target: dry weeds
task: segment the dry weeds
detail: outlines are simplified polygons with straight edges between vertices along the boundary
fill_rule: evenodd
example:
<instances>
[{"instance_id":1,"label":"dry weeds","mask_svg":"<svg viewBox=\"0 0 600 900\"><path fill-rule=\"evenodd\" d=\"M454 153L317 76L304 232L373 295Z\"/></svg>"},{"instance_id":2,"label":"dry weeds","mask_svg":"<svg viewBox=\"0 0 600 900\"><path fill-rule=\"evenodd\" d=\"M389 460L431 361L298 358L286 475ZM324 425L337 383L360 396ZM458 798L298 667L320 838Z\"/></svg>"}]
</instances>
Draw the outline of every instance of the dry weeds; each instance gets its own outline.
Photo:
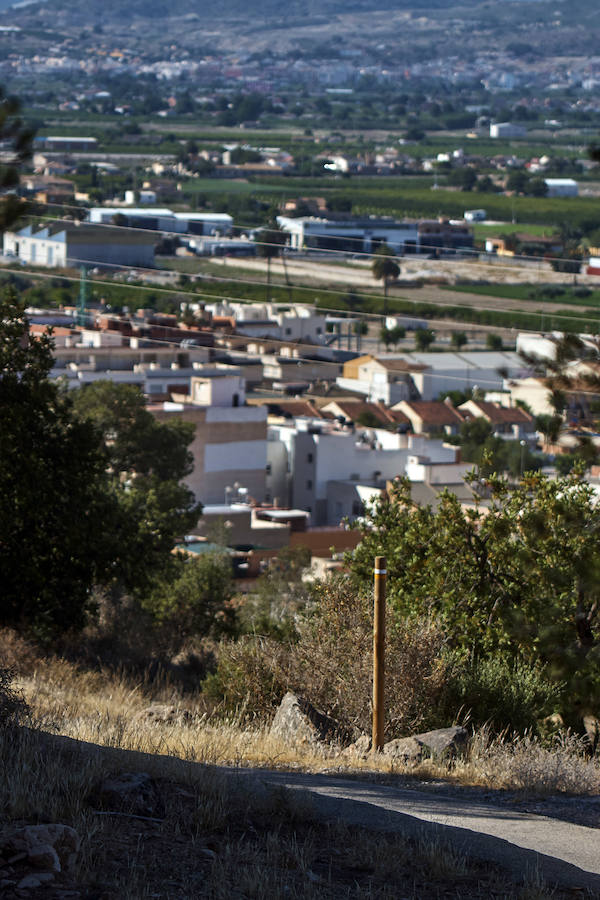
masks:
<instances>
[{"instance_id":1,"label":"dry weeds","mask_svg":"<svg viewBox=\"0 0 600 900\"><path fill-rule=\"evenodd\" d=\"M400 763L381 756L341 755L327 748L292 747L270 734L265 724L242 725L234 719L226 720L207 714L200 694L182 699L167 685L149 695L143 684L133 685L126 679L103 673L83 672L64 660L39 661L34 670L21 678L20 684L38 725L45 730L90 743L207 764L335 772L353 771L416 776L423 779L447 778L455 783L509 789L541 794L558 793L591 795L600 793L600 767L598 759L589 758L584 742L572 735L559 735L551 746L532 738L492 737L484 728L474 736L468 757L455 761L425 760L417 765ZM144 712L153 701L175 707L182 715L166 722L145 718Z\"/></svg>"},{"instance_id":2,"label":"dry weeds","mask_svg":"<svg viewBox=\"0 0 600 900\"><path fill-rule=\"evenodd\" d=\"M0 828L16 823L59 821L72 825L84 837L79 867L71 880L60 881L56 888L76 890L79 898L242 898L396 898L401 897L532 898L552 895L534 878L518 889L499 870L478 865L424 835L423 840L409 840L399 835L375 835L363 830L318 824L312 805L301 792L237 783L211 766L189 767L186 761L312 771L369 773L375 776L412 775L467 784L541 791L599 792L600 772L597 763L584 756L581 744L571 737L548 749L533 741L492 740L484 732L475 737L469 758L449 764L429 760L411 768L381 758L361 758L308 748L293 749L269 735L264 726L248 727L206 715L200 695L181 698L167 684L150 695L146 688L110 674L85 672L63 660L37 659L19 679L40 730L114 749L102 754L25 729L0 731L0 758L4 767L0 787ZM155 782L158 808L146 821L97 809L91 799L95 786L111 772L131 771L136 761L119 753L124 749L152 755L138 762ZM144 711L152 700L169 704L186 713L167 723L145 718ZM47 900L60 896L46 888Z\"/></svg>"}]
</instances>

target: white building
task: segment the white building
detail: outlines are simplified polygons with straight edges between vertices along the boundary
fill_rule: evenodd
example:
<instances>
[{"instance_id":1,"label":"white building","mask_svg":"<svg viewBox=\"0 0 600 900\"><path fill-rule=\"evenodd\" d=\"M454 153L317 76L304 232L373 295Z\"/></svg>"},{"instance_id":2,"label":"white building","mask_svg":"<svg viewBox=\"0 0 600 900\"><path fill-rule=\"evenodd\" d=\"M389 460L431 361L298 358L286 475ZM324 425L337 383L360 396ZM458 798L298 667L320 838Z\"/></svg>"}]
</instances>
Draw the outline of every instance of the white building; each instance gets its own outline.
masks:
<instances>
[{"instance_id":1,"label":"white building","mask_svg":"<svg viewBox=\"0 0 600 900\"><path fill-rule=\"evenodd\" d=\"M314 307L279 303L243 303L225 301L204 306L213 316L234 318L237 332L244 335L287 341L302 341L317 344L323 344L325 340L326 326L326 317L315 311Z\"/></svg>"},{"instance_id":2,"label":"white building","mask_svg":"<svg viewBox=\"0 0 600 900\"><path fill-rule=\"evenodd\" d=\"M510 138L522 138L526 136L527 132L524 127L508 122L504 122L502 123L494 123L490 125L490 137L495 139Z\"/></svg>"},{"instance_id":3,"label":"white building","mask_svg":"<svg viewBox=\"0 0 600 900\"><path fill-rule=\"evenodd\" d=\"M380 218L374 217L339 219L319 217L304 217L294 218L279 216L276 221L284 231L290 235L290 247L295 250L307 249L342 250L347 252L366 253L374 252L379 245L386 244L395 252L401 255L408 251L414 252L420 243L417 222L398 222L390 218Z\"/></svg>"},{"instance_id":4,"label":"white building","mask_svg":"<svg viewBox=\"0 0 600 900\"><path fill-rule=\"evenodd\" d=\"M260 503L265 501L267 460L267 411L265 407L206 407L180 403L166 403L150 409L161 422L179 418L195 424L195 436L190 448L194 458L194 471L184 479L198 500L206 505L229 503L232 486L237 483L245 487L248 499Z\"/></svg>"},{"instance_id":5,"label":"white building","mask_svg":"<svg viewBox=\"0 0 600 900\"><path fill-rule=\"evenodd\" d=\"M175 213L167 208L137 207L94 207L89 210L89 222L96 224L112 224L117 216L126 226L143 229L179 234L212 235L227 235L231 233L233 226L233 219L229 214L208 212L196 213Z\"/></svg>"},{"instance_id":6,"label":"white building","mask_svg":"<svg viewBox=\"0 0 600 900\"><path fill-rule=\"evenodd\" d=\"M427 367L415 362L408 357L389 357L383 354L376 358L368 354L346 362L343 368L343 374L335 379L340 388L364 394L367 400L374 402L381 402L389 406L404 400L415 399L421 392L420 379Z\"/></svg>"},{"instance_id":7,"label":"white building","mask_svg":"<svg viewBox=\"0 0 600 900\"><path fill-rule=\"evenodd\" d=\"M29 225L15 232L5 232L3 245L5 255L15 256L32 265L48 267L63 267L88 265L140 267L150 268L154 266L154 248L157 238L140 231L130 231L113 227L99 227L84 223L59 221L40 227Z\"/></svg>"},{"instance_id":8,"label":"white building","mask_svg":"<svg viewBox=\"0 0 600 900\"><path fill-rule=\"evenodd\" d=\"M383 402L389 405L418 398L425 401L435 400L441 392L452 390L470 390L476 386L485 391L502 390L504 377L517 377L524 373L525 365L516 352L484 352L472 351L457 353L425 353L381 354L377 357L367 356L357 358L344 364L343 375L335 380L340 387L362 393L370 400Z\"/></svg>"},{"instance_id":9,"label":"white building","mask_svg":"<svg viewBox=\"0 0 600 900\"><path fill-rule=\"evenodd\" d=\"M237 367L221 365L223 366L203 366L197 368L191 378L190 393L191 402L195 405L218 407L237 407L244 406L246 397L245 390L245 378Z\"/></svg>"},{"instance_id":10,"label":"white building","mask_svg":"<svg viewBox=\"0 0 600 900\"><path fill-rule=\"evenodd\" d=\"M545 178L544 182L547 188L547 197L576 197L579 193L578 183L574 179L568 178Z\"/></svg>"},{"instance_id":11,"label":"white building","mask_svg":"<svg viewBox=\"0 0 600 900\"><path fill-rule=\"evenodd\" d=\"M420 436L396 434L378 429L340 429L320 420L296 419L294 424L269 425L267 485L268 499L278 498L285 504L309 511L313 525L338 524L340 516L330 493L332 482L349 481L376 489L388 480L404 473L409 456L424 455L433 461L452 463L456 461L456 448L444 446L441 441L429 441Z\"/></svg>"}]
</instances>

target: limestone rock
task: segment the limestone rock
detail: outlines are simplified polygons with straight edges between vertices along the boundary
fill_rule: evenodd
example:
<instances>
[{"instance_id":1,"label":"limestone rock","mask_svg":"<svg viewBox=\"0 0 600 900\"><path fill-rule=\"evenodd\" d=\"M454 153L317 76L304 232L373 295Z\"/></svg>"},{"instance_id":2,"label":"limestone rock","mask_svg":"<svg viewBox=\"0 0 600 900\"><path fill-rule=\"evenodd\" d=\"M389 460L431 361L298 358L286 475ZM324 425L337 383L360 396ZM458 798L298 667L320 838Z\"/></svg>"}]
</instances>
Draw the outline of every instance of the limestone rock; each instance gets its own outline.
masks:
<instances>
[{"instance_id":1,"label":"limestone rock","mask_svg":"<svg viewBox=\"0 0 600 900\"><path fill-rule=\"evenodd\" d=\"M393 740L385 744L383 750L384 754L394 759L402 760L406 762L417 762L426 757L431 756L439 757L459 755L465 751L468 743L468 733L466 729L456 726L440 729L403 738Z\"/></svg>"},{"instance_id":2,"label":"limestone rock","mask_svg":"<svg viewBox=\"0 0 600 900\"><path fill-rule=\"evenodd\" d=\"M316 746L320 744L336 744L347 745L351 742L351 738L336 720L319 711L307 700L289 691L284 697L276 714L270 730L271 735L279 738L292 745L303 745Z\"/></svg>"},{"instance_id":3,"label":"limestone rock","mask_svg":"<svg viewBox=\"0 0 600 900\"><path fill-rule=\"evenodd\" d=\"M28 862L37 868L56 873L71 869L74 864L81 842L79 836L75 830L69 826L61 824L26 826L17 830L4 839L2 849L10 850L15 854L24 853Z\"/></svg>"},{"instance_id":4,"label":"limestone rock","mask_svg":"<svg viewBox=\"0 0 600 900\"><path fill-rule=\"evenodd\" d=\"M146 816L154 816L163 812L163 804L154 781L146 772L135 772L116 775L103 781L91 795L90 802L104 809L123 811Z\"/></svg>"},{"instance_id":5,"label":"limestone rock","mask_svg":"<svg viewBox=\"0 0 600 900\"><path fill-rule=\"evenodd\" d=\"M421 744L433 755L438 757L450 755L459 755L465 751L467 747L469 739L469 734L465 728L458 726L451 726L451 727L439 729L413 736Z\"/></svg>"},{"instance_id":6,"label":"limestone rock","mask_svg":"<svg viewBox=\"0 0 600 900\"><path fill-rule=\"evenodd\" d=\"M406 762L419 762L423 757L423 745L419 740L414 737L407 737L390 741L385 744L383 748L383 753L393 759L400 760Z\"/></svg>"},{"instance_id":7,"label":"limestone rock","mask_svg":"<svg viewBox=\"0 0 600 900\"><path fill-rule=\"evenodd\" d=\"M344 751L344 755L356 755L363 758L366 758L370 752L371 748L371 738L369 735L363 734L353 743L348 746Z\"/></svg>"}]
</instances>

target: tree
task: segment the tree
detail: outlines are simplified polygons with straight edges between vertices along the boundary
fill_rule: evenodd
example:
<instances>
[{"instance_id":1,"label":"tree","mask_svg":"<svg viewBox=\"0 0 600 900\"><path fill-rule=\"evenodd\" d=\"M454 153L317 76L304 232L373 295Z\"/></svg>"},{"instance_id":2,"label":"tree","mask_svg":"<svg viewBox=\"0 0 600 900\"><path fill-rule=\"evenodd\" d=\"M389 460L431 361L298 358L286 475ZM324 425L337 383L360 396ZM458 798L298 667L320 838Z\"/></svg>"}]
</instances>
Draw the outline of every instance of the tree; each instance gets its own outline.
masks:
<instances>
[{"instance_id":1,"label":"tree","mask_svg":"<svg viewBox=\"0 0 600 900\"><path fill-rule=\"evenodd\" d=\"M387 315L387 301L389 282L398 278L400 272L400 268L396 261L395 255L392 249L387 244L383 243L378 248L372 259L372 271L374 279L383 281L385 302L384 305L384 315Z\"/></svg>"},{"instance_id":2,"label":"tree","mask_svg":"<svg viewBox=\"0 0 600 900\"><path fill-rule=\"evenodd\" d=\"M465 332L459 331L453 331L451 337L451 346L458 350L462 348L467 342L467 337Z\"/></svg>"},{"instance_id":3,"label":"tree","mask_svg":"<svg viewBox=\"0 0 600 900\"><path fill-rule=\"evenodd\" d=\"M225 553L203 553L196 557L176 559L168 578L160 579L148 597L142 601L142 607L151 613L157 623L164 629L170 628L175 630L177 642L196 635L217 637L232 627L235 614L230 603L233 595L232 559Z\"/></svg>"},{"instance_id":4,"label":"tree","mask_svg":"<svg viewBox=\"0 0 600 900\"><path fill-rule=\"evenodd\" d=\"M82 626L90 609L91 585L109 577L111 562L106 536L114 525L117 509L107 483L106 460L95 426L77 417L70 397L48 378L53 363L51 338L45 335L37 339L30 335L23 305L9 292L0 299L0 568L2 572L2 602L0 606L0 621L46 639L66 629Z\"/></svg>"},{"instance_id":5,"label":"tree","mask_svg":"<svg viewBox=\"0 0 600 900\"><path fill-rule=\"evenodd\" d=\"M600 671L596 663L600 650L600 513L591 488L576 474L553 481L538 473L527 473L515 488L497 476L487 479L488 506L465 510L456 495L444 492L437 509L419 506L411 499L409 482L398 480L356 526L361 533L361 542L348 560L356 587L365 591L372 581L373 557L383 554L387 559L389 603L396 613L405 617L427 614L441 621L451 646L480 658L501 654L507 658L544 666L554 681L567 683L563 712L573 720L574 714L597 708L600 701Z\"/></svg>"},{"instance_id":6,"label":"tree","mask_svg":"<svg viewBox=\"0 0 600 900\"><path fill-rule=\"evenodd\" d=\"M563 424L563 420L561 416L556 414L555 415L541 414L536 417L535 422L536 430L541 433L544 437L545 448L548 449L548 446L557 442Z\"/></svg>"},{"instance_id":7,"label":"tree","mask_svg":"<svg viewBox=\"0 0 600 900\"><path fill-rule=\"evenodd\" d=\"M177 538L183 536L196 524L201 508L182 479L192 471L193 459L187 447L193 439L194 426L181 420L161 424L146 408L143 396L137 387L105 381L98 381L81 390L75 397L75 409L82 418L92 423L99 429L107 459L112 491L118 502L119 514L115 531L114 578L128 589L143 593L151 589L155 579L171 569L173 562L171 552Z\"/></svg>"},{"instance_id":8,"label":"tree","mask_svg":"<svg viewBox=\"0 0 600 900\"><path fill-rule=\"evenodd\" d=\"M503 343L502 338L499 334L489 333L486 336L486 347L491 350L498 351L503 349Z\"/></svg>"},{"instance_id":9,"label":"tree","mask_svg":"<svg viewBox=\"0 0 600 900\"><path fill-rule=\"evenodd\" d=\"M26 205L13 191L19 182L19 168L30 157L32 152L33 130L26 126L20 116L20 103L17 98L6 95L0 86L0 142L3 147L3 158L7 161L0 164L0 231L6 230L25 211Z\"/></svg>"},{"instance_id":10,"label":"tree","mask_svg":"<svg viewBox=\"0 0 600 900\"><path fill-rule=\"evenodd\" d=\"M282 248L287 241L287 235L278 225L271 225L270 227L262 229L258 232L255 239L257 246L257 251L259 256L267 260L267 273L266 296L267 302L270 298L271 270L271 259L279 256Z\"/></svg>"},{"instance_id":11,"label":"tree","mask_svg":"<svg viewBox=\"0 0 600 900\"><path fill-rule=\"evenodd\" d=\"M417 349L422 352L425 352L435 340L435 333L430 329L421 329L423 328L415 330L415 345Z\"/></svg>"},{"instance_id":12,"label":"tree","mask_svg":"<svg viewBox=\"0 0 600 900\"><path fill-rule=\"evenodd\" d=\"M243 630L256 634L270 635L283 638L292 636L295 631L297 614L303 610L313 596L312 582L303 580L310 563L310 552L306 547L288 548L280 550L277 557L269 560L268 569L256 582L239 614Z\"/></svg>"}]
</instances>

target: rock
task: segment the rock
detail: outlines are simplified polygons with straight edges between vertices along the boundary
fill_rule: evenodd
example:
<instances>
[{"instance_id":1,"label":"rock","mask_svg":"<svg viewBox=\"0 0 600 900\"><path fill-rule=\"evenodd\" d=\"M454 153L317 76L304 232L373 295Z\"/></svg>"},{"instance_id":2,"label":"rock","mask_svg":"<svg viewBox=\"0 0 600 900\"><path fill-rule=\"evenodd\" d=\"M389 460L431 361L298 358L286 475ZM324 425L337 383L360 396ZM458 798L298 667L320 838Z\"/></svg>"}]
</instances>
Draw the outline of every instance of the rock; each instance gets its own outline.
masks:
<instances>
[{"instance_id":1,"label":"rock","mask_svg":"<svg viewBox=\"0 0 600 900\"><path fill-rule=\"evenodd\" d=\"M134 721L143 721L148 723L167 724L172 725L190 723L192 719L192 715L188 710L167 704L154 703L140 711L134 716Z\"/></svg>"},{"instance_id":2,"label":"rock","mask_svg":"<svg viewBox=\"0 0 600 900\"><path fill-rule=\"evenodd\" d=\"M465 751L467 747L469 739L469 734L465 728L458 726L452 726L447 728L439 729L424 733L419 734L414 736L415 740L422 744L433 756L440 757L446 755L459 755Z\"/></svg>"},{"instance_id":3,"label":"rock","mask_svg":"<svg viewBox=\"0 0 600 900\"><path fill-rule=\"evenodd\" d=\"M424 757L423 744L413 737L407 737L393 740L385 744L383 748L383 753L393 759L401 760L405 762L419 762Z\"/></svg>"},{"instance_id":4,"label":"rock","mask_svg":"<svg viewBox=\"0 0 600 900\"><path fill-rule=\"evenodd\" d=\"M383 750L384 754L394 759L401 759L407 762L417 762L428 756L438 757L461 754L465 751L468 743L468 732L463 727L453 726L448 728L440 729L403 738L393 740L385 744Z\"/></svg>"},{"instance_id":5,"label":"rock","mask_svg":"<svg viewBox=\"0 0 600 900\"><path fill-rule=\"evenodd\" d=\"M4 839L1 850L9 850L16 854L24 854L28 862L38 868L57 873L72 868L79 850L81 841L76 831L69 826L61 824L50 824L46 825L26 826L17 830Z\"/></svg>"},{"instance_id":6,"label":"rock","mask_svg":"<svg viewBox=\"0 0 600 900\"><path fill-rule=\"evenodd\" d=\"M289 691L284 697L278 709L270 730L270 734L283 740L287 743L294 745L307 745L316 746L320 744L336 744L347 745L351 742L351 738L338 722L332 718L319 711L307 700Z\"/></svg>"},{"instance_id":7,"label":"rock","mask_svg":"<svg viewBox=\"0 0 600 900\"><path fill-rule=\"evenodd\" d=\"M371 748L371 738L369 735L363 734L353 743L348 746L344 751L344 755L356 755L365 758L369 755Z\"/></svg>"},{"instance_id":8,"label":"rock","mask_svg":"<svg viewBox=\"0 0 600 900\"><path fill-rule=\"evenodd\" d=\"M154 781L147 773L141 772L123 773L107 779L99 785L90 797L90 801L101 808L132 813L140 815L151 816L163 813L163 804Z\"/></svg>"},{"instance_id":9,"label":"rock","mask_svg":"<svg viewBox=\"0 0 600 900\"><path fill-rule=\"evenodd\" d=\"M41 872L27 875L18 882L17 889L32 889L37 888L54 880L54 874L51 872Z\"/></svg>"}]
</instances>

